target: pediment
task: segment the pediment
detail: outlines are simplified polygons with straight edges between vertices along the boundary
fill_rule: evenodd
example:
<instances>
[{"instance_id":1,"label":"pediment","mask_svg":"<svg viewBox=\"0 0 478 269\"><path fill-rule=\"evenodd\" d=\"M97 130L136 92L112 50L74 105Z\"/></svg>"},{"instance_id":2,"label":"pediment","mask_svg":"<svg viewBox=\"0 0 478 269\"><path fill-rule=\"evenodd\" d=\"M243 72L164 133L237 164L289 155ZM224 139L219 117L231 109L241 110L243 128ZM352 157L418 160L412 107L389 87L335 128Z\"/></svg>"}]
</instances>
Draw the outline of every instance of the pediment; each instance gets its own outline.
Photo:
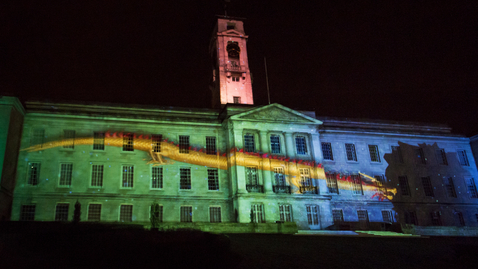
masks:
<instances>
[{"instance_id":1,"label":"pediment","mask_svg":"<svg viewBox=\"0 0 478 269\"><path fill-rule=\"evenodd\" d=\"M322 124L322 122L316 119L303 114L299 112L283 106L278 104L273 104L258 108L257 108L232 116L231 119L267 122L295 123L304 124Z\"/></svg>"},{"instance_id":2,"label":"pediment","mask_svg":"<svg viewBox=\"0 0 478 269\"><path fill-rule=\"evenodd\" d=\"M249 36L243 35L245 34L233 29L229 29L231 30L227 30L220 33L223 35L232 36L247 37L246 38Z\"/></svg>"}]
</instances>

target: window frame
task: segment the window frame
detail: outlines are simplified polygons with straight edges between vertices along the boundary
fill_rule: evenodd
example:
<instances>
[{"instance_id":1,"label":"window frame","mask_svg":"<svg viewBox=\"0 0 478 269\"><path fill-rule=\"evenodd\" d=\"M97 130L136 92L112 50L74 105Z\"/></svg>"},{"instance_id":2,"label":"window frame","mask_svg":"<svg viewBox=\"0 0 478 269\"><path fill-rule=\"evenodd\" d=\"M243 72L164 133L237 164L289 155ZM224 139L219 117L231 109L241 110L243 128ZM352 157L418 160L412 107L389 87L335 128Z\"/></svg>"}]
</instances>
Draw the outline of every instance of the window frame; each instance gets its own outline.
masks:
<instances>
[{"instance_id":1,"label":"window frame","mask_svg":"<svg viewBox=\"0 0 478 269\"><path fill-rule=\"evenodd\" d=\"M207 168L207 172L208 184L208 191L218 191L220 190L219 177L219 169L215 168ZM215 178L212 178L211 180L210 175L211 177L210 171L215 171ZM216 189L211 189L211 186L217 186ZM210 182L213 181L213 184Z\"/></svg>"},{"instance_id":2,"label":"window frame","mask_svg":"<svg viewBox=\"0 0 478 269\"><path fill-rule=\"evenodd\" d=\"M216 136L206 136L206 154L209 155L217 155L217 140Z\"/></svg>"},{"instance_id":3,"label":"window frame","mask_svg":"<svg viewBox=\"0 0 478 269\"><path fill-rule=\"evenodd\" d=\"M470 167L470 163L465 149L461 150L462 149L458 150L457 151L457 155L459 163L462 166ZM462 154L460 156L460 153L464 153Z\"/></svg>"},{"instance_id":4,"label":"window frame","mask_svg":"<svg viewBox=\"0 0 478 269\"><path fill-rule=\"evenodd\" d=\"M60 164L60 170L58 183L58 187L63 188L69 188L72 186L73 172L74 164L69 162L63 162L61 163ZM61 184L62 182L63 171L62 166L65 165L71 165L71 169L69 171L70 172L68 176L69 176L69 183L71 184ZM67 171L69 170L65 170ZM66 180L68 180L67 178Z\"/></svg>"},{"instance_id":5,"label":"window frame","mask_svg":"<svg viewBox=\"0 0 478 269\"><path fill-rule=\"evenodd\" d=\"M346 162L358 163L357 152L356 147L354 143L344 143L345 154ZM352 145L351 150L354 150L351 152L352 158L353 159L349 159L349 156L347 147L348 145Z\"/></svg>"},{"instance_id":6,"label":"window frame","mask_svg":"<svg viewBox=\"0 0 478 269\"><path fill-rule=\"evenodd\" d=\"M222 211L221 206L215 205L211 206L209 206L208 215L210 224L211 223L219 223L223 222L222 219ZM212 212L214 208L219 210L217 212ZM219 215L218 221L215 220L217 220L217 216L215 214L217 214ZM213 220L213 216L215 217ZM213 213L215 213L214 216Z\"/></svg>"},{"instance_id":7,"label":"window frame","mask_svg":"<svg viewBox=\"0 0 478 269\"><path fill-rule=\"evenodd\" d=\"M178 148L179 154L189 154L191 145L190 140L190 135L178 135Z\"/></svg>"},{"instance_id":8,"label":"window frame","mask_svg":"<svg viewBox=\"0 0 478 269\"><path fill-rule=\"evenodd\" d=\"M27 166L26 181L27 185L32 186L37 186L40 182L41 164L41 162L33 161L29 161L31 162L27 162ZM34 164L38 164L38 168L35 174L36 174L35 179L37 181L30 183L30 182L32 178L31 177L32 165ZM33 184L34 183L36 184Z\"/></svg>"},{"instance_id":9,"label":"window frame","mask_svg":"<svg viewBox=\"0 0 478 269\"><path fill-rule=\"evenodd\" d=\"M87 221L96 222L97 222L101 221L102 207L102 203L92 202L88 204L87 211ZM90 214L92 214L91 212L91 208L89 208L93 205L99 205L99 219L97 220L91 220L90 218Z\"/></svg>"},{"instance_id":10,"label":"window frame","mask_svg":"<svg viewBox=\"0 0 478 269\"><path fill-rule=\"evenodd\" d=\"M121 205L120 203L119 210L118 221L121 222L126 223L130 223L134 221L133 218L134 207L133 204L123 203ZM130 210L131 215L130 217L131 221L126 221L122 220L122 210L123 206L127 207L125 206L131 207L131 212Z\"/></svg>"},{"instance_id":11,"label":"window frame","mask_svg":"<svg viewBox=\"0 0 478 269\"><path fill-rule=\"evenodd\" d=\"M180 205L180 222L191 223L193 222L193 214L194 216L193 210L193 206L191 205ZM189 217L185 220L183 220L183 208L190 208Z\"/></svg>"},{"instance_id":12,"label":"window frame","mask_svg":"<svg viewBox=\"0 0 478 269\"><path fill-rule=\"evenodd\" d=\"M293 222L293 214L292 205L287 203L279 203L279 211L280 221L283 222Z\"/></svg>"},{"instance_id":13,"label":"window frame","mask_svg":"<svg viewBox=\"0 0 478 269\"><path fill-rule=\"evenodd\" d=\"M457 198L456 187L455 188L455 183L453 179L453 177L444 177L444 183L445 191L447 195L448 198Z\"/></svg>"},{"instance_id":14,"label":"window frame","mask_svg":"<svg viewBox=\"0 0 478 269\"><path fill-rule=\"evenodd\" d=\"M404 164L403 153L400 145L396 146L397 145L391 145L391 152L394 157L395 161L399 164ZM394 153L395 151L395 155Z\"/></svg>"},{"instance_id":15,"label":"window frame","mask_svg":"<svg viewBox=\"0 0 478 269\"><path fill-rule=\"evenodd\" d=\"M393 215L391 210L381 210L382 217L382 221L386 223L392 223L394 222L393 218ZM385 217L388 217L389 219L389 221L387 221L386 222Z\"/></svg>"},{"instance_id":16,"label":"window frame","mask_svg":"<svg viewBox=\"0 0 478 269\"><path fill-rule=\"evenodd\" d=\"M150 174L151 181L150 188L152 190L162 190L164 186L164 171L163 167L151 165ZM154 171L155 169L159 169L159 187L154 187L154 178L155 174Z\"/></svg>"},{"instance_id":17,"label":"window frame","mask_svg":"<svg viewBox=\"0 0 478 269\"><path fill-rule=\"evenodd\" d=\"M90 183L89 187L96 188L103 188L104 178L105 169L104 168L104 164L96 163L91 163L91 166L90 171L91 169L90 178ZM94 175L95 171L94 170L94 166L102 166L101 177L101 184L99 185L93 185Z\"/></svg>"},{"instance_id":18,"label":"window frame","mask_svg":"<svg viewBox=\"0 0 478 269\"><path fill-rule=\"evenodd\" d=\"M448 165L448 161L446 155L445 149L441 148L437 148L436 150L435 148L435 156L439 165Z\"/></svg>"},{"instance_id":19,"label":"window frame","mask_svg":"<svg viewBox=\"0 0 478 269\"><path fill-rule=\"evenodd\" d=\"M334 156L332 144L332 142L328 142L322 141L321 143L321 147L323 159L325 161L331 162L335 161ZM330 148L326 151L330 151L330 159L326 158L325 150L324 149L324 145L328 145L329 147Z\"/></svg>"},{"instance_id":20,"label":"window frame","mask_svg":"<svg viewBox=\"0 0 478 269\"><path fill-rule=\"evenodd\" d=\"M415 155L417 159L417 163L421 165L427 165L427 158L425 157L424 148L420 147L416 149L415 150Z\"/></svg>"},{"instance_id":21,"label":"window frame","mask_svg":"<svg viewBox=\"0 0 478 269\"><path fill-rule=\"evenodd\" d=\"M282 151L282 142L281 135L273 133L269 135L269 139L270 151L271 154L279 155L283 154ZM277 142L273 142L272 139L273 138L277 138ZM278 153L277 151L278 148ZM275 151L274 149L275 147Z\"/></svg>"},{"instance_id":22,"label":"window frame","mask_svg":"<svg viewBox=\"0 0 478 269\"><path fill-rule=\"evenodd\" d=\"M258 149L258 137L257 132L250 131L244 130L242 137L243 139L243 148L244 152L256 153ZM252 139L253 151L250 151L250 149L247 145L246 147L246 135L252 137Z\"/></svg>"},{"instance_id":23,"label":"window frame","mask_svg":"<svg viewBox=\"0 0 478 269\"><path fill-rule=\"evenodd\" d=\"M180 167L179 170L179 190L181 191L188 190L192 190L192 182L191 178L192 176L191 167ZM189 171L188 175L187 173L188 178L184 179L187 181L185 183L189 182L189 184L187 184L183 185L183 181L182 174L183 171ZM182 187L185 186L184 188ZM190 188L185 188L188 187Z\"/></svg>"},{"instance_id":24,"label":"window frame","mask_svg":"<svg viewBox=\"0 0 478 269\"><path fill-rule=\"evenodd\" d=\"M105 149L105 132L93 132L93 145L92 150L97 151L104 151ZM103 143L98 143L98 141L100 141ZM96 147L101 147L99 148L94 148Z\"/></svg>"},{"instance_id":25,"label":"window frame","mask_svg":"<svg viewBox=\"0 0 478 269\"><path fill-rule=\"evenodd\" d=\"M20 208L19 221L35 221L36 211L36 204L34 203L30 203L32 204L21 204ZM33 208L33 211L31 212L24 212L24 209L28 208L26 207Z\"/></svg>"},{"instance_id":26,"label":"window frame","mask_svg":"<svg viewBox=\"0 0 478 269\"><path fill-rule=\"evenodd\" d=\"M328 191L328 194L334 194L338 195L339 193L338 183L337 176L338 175L337 173L333 173L327 172L326 175L326 182ZM332 190L334 191L331 191Z\"/></svg>"},{"instance_id":27,"label":"window frame","mask_svg":"<svg viewBox=\"0 0 478 269\"><path fill-rule=\"evenodd\" d=\"M122 152L134 152L134 134L132 133L124 133L122 139L123 137L123 143Z\"/></svg>"},{"instance_id":28,"label":"window frame","mask_svg":"<svg viewBox=\"0 0 478 269\"><path fill-rule=\"evenodd\" d=\"M434 192L434 188L431 179L431 177L429 176L425 177L421 177L421 181L425 196L428 197L435 197Z\"/></svg>"},{"instance_id":29,"label":"window frame","mask_svg":"<svg viewBox=\"0 0 478 269\"><path fill-rule=\"evenodd\" d=\"M382 159L380 155L380 153L379 144L369 144L367 145L369 150L370 162L375 164L379 164L382 163ZM372 149L375 150L376 150L375 155L376 160L375 161L372 155Z\"/></svg>"},{"instance_id":30,"label":"window frame","mask_svg":"<svg viewBox=\"0 0 478 269\"><path fill-rule=\"evenodd\" d=\"M134 165L126 164L121 164L120 169L121 169L121 173L120 188L123 189L133 189L135 185L135 175L134 171L135 166ZM128 173L130 171L124 171L125 167L133 168L132 169L132 176L131 182L132 180L132 186L125 186L125 174L123 173L127 172ZM127 177L127 181L129 185L129 180Z\"/></svg>"},{"instance_id":31,"label":"window frame","mask_svg":"<svg viewBox=\"0 0 478 269\"><path fill-rule=\"evenodd\" d=\"M254 223L264 223L266 222L265 215L264 204L262 203L254 203L252 204L251 205L251 218L252 216L251 222Z\"/></svg>"},{"instance_id":32,"label":"window frame","mask_svg":"<svg viewBox=\"0 0 478 269\"><path fill-rule=\"evenodd\" d=\"M320 225L320 218L319 220L320 211L318 205L310 204L306 204L306 213L307 217L308 225L313 225L315 226Z\"/></svg>"},{"instance_id":33,"label":"window frame","mask_svg":"<svg viewBox=\"0 0 478 269\"><path fill-rule=\"evenodd\" d=\"M69 217L69 208L70 204L66 202L58 202L60 203L56 203L55 210L55 222L67 222ZM66 212L58 212L59 206L66 206ZM63 219L61 215L66 213L66 218ZM59 217L60 214L60 219Z\"/></svg>"},{"instance_id":34,"label":"window frame","mask_svg":"<svg viewBox=\"0 0 478 269\"><path fill-rule=\"evenodd\" d=\"M341 223L345 221L344 218L343 209L339 208L335 208L333 209L332 210L332 214L333 222L334 224L339 223ZM336 218L337 214L334 213L336 213L339 212L340 214L340 219Z\"/></svg>"},{"instance_id":35,"label":"window frame","mask_svg":"<svg viewBox=\"0 0 478 269\"><path fill-rule=\"evenodd\" d=\"M31 129L30 146L40 145L40 148L43 148L43 144L45 143L45 128L33 128ZM37 143L40 142L42 143Z\"/></svg>"},{"instance_id":36,"label":"window frame","mask_svg":"<svg viewBox=\"0 0 478 269\"><path fill-rule=\"evenodd\" d=\"M151 134L151 148L152 152L161 152L161 145L163 138L162 134Z\"/></svg>"},{"instance_id":37,"label":"window frame","mask_svg":"<svg viewBox=\"0 0 478 269\"><path fill-rule=\"evenodd\" d=\"M402 196L406 196L411 197L410 185L409 183L408 176L404 175L400 176L398 176L398 178L400 189L400 195ZM403 183L406 183L404 187L402 184ZM404 191L406 191L406 194L404 194ZM402 181L403 178L403 182Z\"/></svg>"},{"instance_id":38,"label":"window frame","mask_svg":"<svg viewBox=\"0 0 478 269\"><path fill-rule=\"evenodd\" d=\"M310 152L309 145L310 143L308 134L299 133L294 135L295 151L296 156L305 157L310 156ZM299 153L299 147L298 140L299 138L303 138L305 152L301 153Z\"/></svg>"}]
</instances>

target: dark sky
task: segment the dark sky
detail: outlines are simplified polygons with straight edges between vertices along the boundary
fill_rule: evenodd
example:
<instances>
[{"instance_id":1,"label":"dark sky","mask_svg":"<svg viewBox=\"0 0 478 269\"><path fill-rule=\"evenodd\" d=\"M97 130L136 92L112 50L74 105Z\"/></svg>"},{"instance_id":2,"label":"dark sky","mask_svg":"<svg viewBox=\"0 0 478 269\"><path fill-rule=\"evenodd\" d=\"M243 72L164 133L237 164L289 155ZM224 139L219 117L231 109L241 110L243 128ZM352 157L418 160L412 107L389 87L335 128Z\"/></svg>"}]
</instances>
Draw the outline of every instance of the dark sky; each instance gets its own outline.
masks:
<instances>
[{"instance_id":1,"label":"dark sky","mask_svg":"<svg viewBox=\"0 0 478 269\"><path fill-rule=\"evenodd\" d=\"M249 36L248 46L249 62L254 79L253 85L255 105L267 104L263 57L267 56L271 96L271 101L294 109L315 110L318 116L361 118L444 123L453 127L455 132L470 135L478 134L477 106L478 100L478 1L349 1L273 1L267 0L233 1L227 14L247 18L244 29ZM163 106L210 107L210 93L208 87L212 72L208 47L216 14L224 14L221 1L118 1L15 1L11 4L0 4L0 94L18 96L21 100L76 101L145 104Z\"/></svg>"}]
</instances>

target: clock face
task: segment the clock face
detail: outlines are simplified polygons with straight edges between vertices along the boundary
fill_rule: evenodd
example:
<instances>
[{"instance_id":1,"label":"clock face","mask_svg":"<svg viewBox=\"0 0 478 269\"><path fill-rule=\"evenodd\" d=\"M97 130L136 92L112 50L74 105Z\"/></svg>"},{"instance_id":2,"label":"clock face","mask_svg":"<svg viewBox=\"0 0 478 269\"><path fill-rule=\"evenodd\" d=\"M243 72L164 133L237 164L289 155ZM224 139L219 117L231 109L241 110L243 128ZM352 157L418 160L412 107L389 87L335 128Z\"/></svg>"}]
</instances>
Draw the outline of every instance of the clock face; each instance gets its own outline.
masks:
<instances>
[{"instance_id":1,"label":"clock face","mask_svg":"<svg viewBox=\"0 0 478 269\"><path fill-rule=\"evenodd\" d=\"M226 49L228 53L229 57L235 58L239 58L240 50L240 48L237 42L231 42L227 45Z\"/></svg>"}]
</instances>

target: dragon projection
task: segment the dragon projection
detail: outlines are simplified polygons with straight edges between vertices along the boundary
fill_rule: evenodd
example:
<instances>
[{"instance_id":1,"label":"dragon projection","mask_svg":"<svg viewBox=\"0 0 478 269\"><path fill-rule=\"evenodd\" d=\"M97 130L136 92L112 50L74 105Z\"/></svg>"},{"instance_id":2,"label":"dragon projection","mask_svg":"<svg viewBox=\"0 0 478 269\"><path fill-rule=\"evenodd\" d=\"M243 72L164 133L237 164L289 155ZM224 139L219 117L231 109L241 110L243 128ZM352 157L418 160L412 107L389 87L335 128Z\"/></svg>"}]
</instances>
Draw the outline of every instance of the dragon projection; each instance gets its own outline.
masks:
<instances>
[{"instance_id":1,"label":"dragon projection","mask_svg":"<svg viewBox=\"0 0 478 269\"><path fill-rule=\"evenodd\" d=\"M160 152L154 152L152 146L153 142L150 136L119 132L110 133L109 131L105 133L104 140L105 146L116 147L124 147L124 142L123 137L130 134L133 138L133 148L148 153L151 158L147 164L160 165L167 165L174 161L226 170L230 167L235 166L251 166L262 167L262 170L273 171L275 167L283 167L288 182L299 189L303 184L300 172L304 168L310 170L310 177L321 180L325 180L326 176L323 165L314 162L292 159L267 153L258 153L246 152L242 149L232 148L227 152L216 152L215 155L207 154L203 148L197 148L191 147L187 148L188 154L180 153L179 149L180 145L166 139L160 141ZM372 199L376 197L381 201L386 199L391 200L397 191L393 188L388 188L374 178L361 173L360 172L362 189L365 192L373 192ZM91 137L62 139L35 145L21 150L31 152L72 145L93 145L95 138ZM338 189L345 190L353 190L353 181L350 176L337 174L336 177Z\"/></svg>"}]
</instances>

